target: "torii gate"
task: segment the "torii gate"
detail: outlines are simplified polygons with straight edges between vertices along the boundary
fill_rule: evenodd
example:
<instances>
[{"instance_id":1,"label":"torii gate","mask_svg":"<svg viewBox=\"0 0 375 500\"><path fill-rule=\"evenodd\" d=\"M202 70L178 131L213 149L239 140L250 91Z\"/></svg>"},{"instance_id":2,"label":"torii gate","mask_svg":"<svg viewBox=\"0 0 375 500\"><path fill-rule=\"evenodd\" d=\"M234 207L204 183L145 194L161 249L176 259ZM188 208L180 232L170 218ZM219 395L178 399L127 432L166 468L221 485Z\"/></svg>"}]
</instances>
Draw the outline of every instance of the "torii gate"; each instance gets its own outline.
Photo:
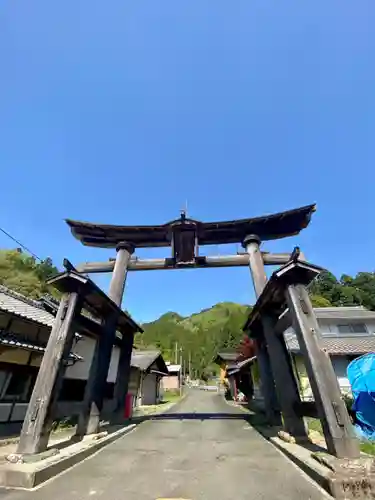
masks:
<instances>
[{"instance_id":1,"label":"torii gate","mask_svg":"<svg viewBox=\"0 0 375 500\"><path fill-rule=\"evenodd\" d=\"M142 329L120 310L128 271L217 267L249 266L257 298L257 302L244 328L255 340L266 411L270 424L281 424L281 410L284 428L297 438L306 437L303 415L308 409L301 403L282 332L292 323L300 341L316 403L316 412L322 422L329 451L335 456L353 458L359 456L359 450L329 357L320 351L316 334L319 328L305 287L322 269L305 262L300 252L271 254L260 250L260 242L296 235L309 224L315 205L309 205L300 208L257 218L207 223L189 219L183 211L180 218L160 226L126 226L106 225L67 220L74 236L85 245L106 248L116 248L117 257L106 262L86 263L68 267L67 272L50 281L65 294L51 335L25 419L18 449L18 453L34 453L42 451L47 446L53 403L57 398L63 369L64 353L69 352L69 331L84 323L87 332L95 327L79 314L82 308L90 309L103 320L86 390L85 399L78 429L78 434L97 432L103 400L103 387L109 368L111 348L116 330L122 329L123 335L115 392L117 400L115 417L121 421L124 398L127 392L133 334ZM205 244L241 243L247 252L230 256L199 256L199 247ZM140 259L133 255L135 249L147 247L172 247L172 256L164 259ZM112 278L107 296L84 274L112 272ZM264 265L282 265L267 284ZM55 374L53 380L45 381L49 375L48 368ZM78 311L80 321L74 321ZM59 352L56 357L56 338Z\"/></svg>"}]
</instances>

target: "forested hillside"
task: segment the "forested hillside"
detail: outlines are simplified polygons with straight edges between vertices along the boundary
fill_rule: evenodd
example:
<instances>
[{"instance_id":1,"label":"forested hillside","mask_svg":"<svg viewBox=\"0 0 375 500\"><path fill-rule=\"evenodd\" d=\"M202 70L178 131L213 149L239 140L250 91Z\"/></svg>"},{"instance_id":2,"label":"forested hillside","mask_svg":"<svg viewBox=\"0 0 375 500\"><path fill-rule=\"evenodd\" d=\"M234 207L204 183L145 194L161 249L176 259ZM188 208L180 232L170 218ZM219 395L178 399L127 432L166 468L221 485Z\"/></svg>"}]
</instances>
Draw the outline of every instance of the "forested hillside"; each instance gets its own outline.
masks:
<instances>
[{"instance_id":1,"label":"forested hillside","mask_svg":"<svg viewBox=\"0 0 375 500\"><path fill-rule=\"evenodd\" d=\"M178 313L168 312L155 321L144 325L145 333L136 337L136 344L141 347L161 349L166 358L173 362L182 356L186 368L190 365L197 377L214 368L210 363L218 350L237 348L243 339L242 327L250 310L250 306L228 303L219 303L210 308L188 317L181 317ZM362 305L375 311L375 272L360 272L354 277L343 274L339 280L332 273L324 272L309 286L314 307ZM16 251L0 250L0 283L16 291L32 298L38 298L47 293L57 293L45 285L45 280L59 271L48 257L40 263L26 254Z\"/></svg>"},{"instance_id":2,"label":"forested hillside","mask_svg":"<svg viewBox=\"0 0 375 500\"><path fill-rule=\"evenodd\" d=\"M49 257L40 262L26 254L15 250L0 250L0 284L5 286L28 297L36 299L47 293L51 293L57 296L55 289L46 285L45 281L59 271L53 264Z\"/></svg>"},{"instance_id":3,"label":"forested hillside","mask_svg":"<svg viewBox=\"0 0 375 500\"><path fill-rule=\"evenodd\" d=\"M236 349L243 336L242 328L250 308L246 306L230 303L219 303L211 308L184 318L173 312L167 313L154 322L143 325L145 332L137 337L137 345L141 347L153 347L161 349L166 359L179 362L180 354L187 368L189 367L189 358L191 367L195 375L202 376L206 369L216 371L217 367L210 365L218 350L227 349Z\"/></svg>"}]
</instances>

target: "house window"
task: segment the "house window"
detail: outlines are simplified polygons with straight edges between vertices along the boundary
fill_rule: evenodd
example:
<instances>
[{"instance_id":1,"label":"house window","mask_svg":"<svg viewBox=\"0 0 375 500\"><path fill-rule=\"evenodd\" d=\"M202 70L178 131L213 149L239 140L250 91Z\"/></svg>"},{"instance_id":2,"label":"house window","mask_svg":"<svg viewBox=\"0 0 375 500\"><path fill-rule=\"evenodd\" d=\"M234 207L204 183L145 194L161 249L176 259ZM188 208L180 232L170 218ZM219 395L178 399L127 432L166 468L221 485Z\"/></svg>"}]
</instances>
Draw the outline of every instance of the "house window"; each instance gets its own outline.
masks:
<instances>
[{"instance_id":1,"label":"house window","mask_svg":"<svg viewBox=\"0 0 375 500\"><path fill-rule=\"evenodd\" d=\"M26 374L22 372L9 373L9 377L4 386L2 391L1 398L3 400L26 400L31 381L31 376Z\"/></svg>"},{"instance_id":2,"label":"house window","mask_svg":"<svg viewBox=\"0 0 375 500\"><path fill-rule=\"evenodd\" d=\"M349 323L345 324L338 324L337 327L339 333L342 334L349 334L347 335L354 334L367 334L368 332L365 324L363 323Z\"/></svg>"},{"instance_id":3,"label":"house window","mask_svg":"<svg viewBox=\"0 0 375 500\"><path fill-rule=\"evenodd\" d=\"M0 370L0 396L3 391L3 389L5 385L6 384L9 377L9 372L2 370Z\"/></svg>"}]
</instances>

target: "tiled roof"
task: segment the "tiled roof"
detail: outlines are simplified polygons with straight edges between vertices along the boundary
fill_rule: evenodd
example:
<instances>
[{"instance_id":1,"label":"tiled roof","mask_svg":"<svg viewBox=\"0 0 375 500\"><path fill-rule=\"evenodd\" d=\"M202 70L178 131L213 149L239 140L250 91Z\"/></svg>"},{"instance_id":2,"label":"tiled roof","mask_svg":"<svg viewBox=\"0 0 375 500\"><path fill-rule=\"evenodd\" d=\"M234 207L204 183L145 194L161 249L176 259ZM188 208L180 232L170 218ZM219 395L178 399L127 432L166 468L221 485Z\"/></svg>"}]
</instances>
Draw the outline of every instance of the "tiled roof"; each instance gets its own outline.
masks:
<instances>
[{"instance_id":1,"label":"tiled roof","mask_svg":"<svg viewBox=\"0 0 375 500\"><path fill-rule=\"evenodd\" d=\"M314 308L315 314L318 319L337 319L360 320L371 319L375 320L375 311L371 311L361 306L353 307L348 307L334 307L318 308Z\"/></svg>"},{"instance_id":2,"label":"tiled roof","mask_svg":"<svg viewBox=\"0 0 375 500\"><path fill-rule=\"evenodd\" d=\"M223 352L218 352L216 357L215 360L216 360L219 358L221 358L221 360L229 362L235 362L238 357L238 353L233 351L229 352L225 352L225 351Z\"/></svg>"},{"instance_id":3,"label":"tiled roof","mask_svg":"<svg viewBox=\"0 0 375 500\"><path fill-rule=\"evenodd\" d=\"M324 337L319 340L321 348L326 350L330 355L360 355L368 353L375 352L375 335L339 337ZM298 341L295 336L293 336L286 340L287 346L290 351L294 353L300 353L300 347Z\"/></svg>"},{"instance_id":4,"label":"tiled roof","mask_svg":"<svg viewBox=\"0 0 375 500\"><path fill-rule=\"evenodd\" d=\"M52 328L55 316L44 309L42 302L36 300L30 299L0 284L0 312L3 311L47 327ZM18 348L25 349L30 351L44 353L46 348L31 342L12 333L0 331L0 344ZM68 358L76 360L84 360L81 356L71 352ZM74 333L76 339L81 337L78 333Z\"/></svg>"},{"instance_id":5,"label":"tiled roof","mask_svg":"<svg viewBox=\"0 0 375 500\"><path fill-rule=\"evenodd\" d=\"M160 351L142 351L138 350L133 350L131 358L131 366L139 369L142 371L147 371L155 361L157 361L160 356L162 362L161 365L164 373L168 374L168 369L163 360Z\"/></svg>"},{"instance_id":6,"label":"tiled roof","mask_svg":"<svg viewBox=\"0 0 375 500\"><path fill-rule=\"evenodd\" d=\"M2 285L0 285L0 311L4 311L29 320L45 326L52 327L54 321L54 317L51 313L47 312L39 302L31 299L29 299L18 293L13 291Z\"/></svg>"},{"instance_id":7,"label":"tiled roof","mask_svg":"<svg viewBox=\"0 0 375 500\"><path fill-rule=\"evenodd\" d=\"M227 369L228 376L238 372L242 369L247 367L249 365L256 360L256 356L252 356L254 357L247 358L244 360L240 361L235 364L230 364Z\"/></svg>"},{"instance_id":8,"label":"tiled roof","mask_svg":"<svg viewBox=\"0 0 375 500\"><path fill-rule=\"evenodd\" d=\"M5 345L11 347L18 348L26 350L33 352L38 352L42 355L45 351L45 347L28 341L19 337L19 336L6 332L0 332L0 345ZM71 352L69 355L69 359L72 359L78 361L82 361L83 359L82 357L76 354Z\"/></svg>"}]
</instances>

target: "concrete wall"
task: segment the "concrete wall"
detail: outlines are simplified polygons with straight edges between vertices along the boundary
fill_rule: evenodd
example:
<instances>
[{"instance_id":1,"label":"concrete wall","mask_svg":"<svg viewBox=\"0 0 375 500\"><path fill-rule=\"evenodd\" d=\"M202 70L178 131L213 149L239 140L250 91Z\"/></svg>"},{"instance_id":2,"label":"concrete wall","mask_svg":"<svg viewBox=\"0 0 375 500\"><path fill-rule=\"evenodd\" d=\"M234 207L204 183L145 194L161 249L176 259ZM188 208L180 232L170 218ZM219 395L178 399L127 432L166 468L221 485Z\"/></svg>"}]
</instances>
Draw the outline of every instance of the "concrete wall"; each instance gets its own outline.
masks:
<instances>
[{"instance_id":1,"label":"concrete wall","mask_svg":"<svg viewBox=\"0 0 375 500\"><path fill-rule=\"evenodd\" d=\"M180 377L177 375L169 375L171 376L167 376L163 377L162 382L162 386L164 390L179 390L180 386Z\"/></svg>"}]
</instances>

